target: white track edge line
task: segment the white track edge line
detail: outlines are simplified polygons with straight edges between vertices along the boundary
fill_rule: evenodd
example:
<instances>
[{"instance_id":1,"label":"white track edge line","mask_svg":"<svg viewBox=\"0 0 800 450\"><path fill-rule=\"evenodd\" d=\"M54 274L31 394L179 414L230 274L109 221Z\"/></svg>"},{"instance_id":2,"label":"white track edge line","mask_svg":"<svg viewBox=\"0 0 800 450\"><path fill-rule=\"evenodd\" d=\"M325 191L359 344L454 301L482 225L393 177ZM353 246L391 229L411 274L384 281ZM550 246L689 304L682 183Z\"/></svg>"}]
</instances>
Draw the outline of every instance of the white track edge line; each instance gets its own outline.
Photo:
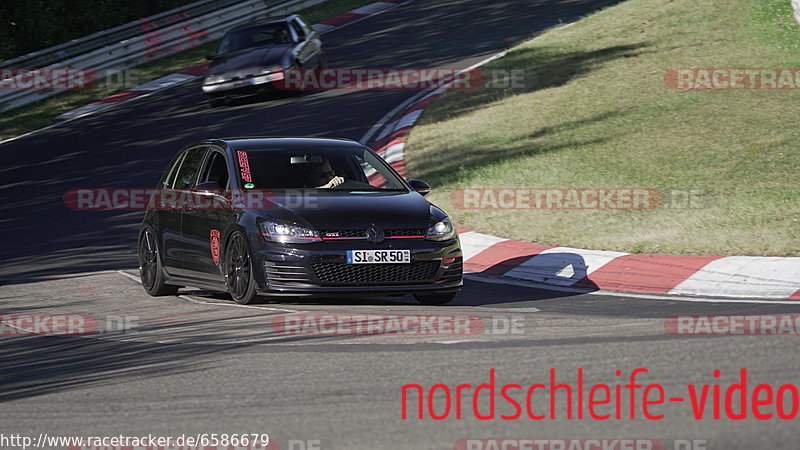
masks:
<instances>
[{"instance_id":1,"label":"white track edge line","mask_svg":"<svg viewBox=\"0 0 800 450\"><path fill-rule=\"evenodd\" d=\"M379 15L385 12L390 11L400 6L405 5L411 3L416 0L407 0L403 2L395 4L382 10L377 11L373 13L346 23L340 25L330 29L320 32L320 34L324 34L338 30L372 17ZM352 12L352 10L346 12L341 14Z\"/></svg>"},{"instance_id":2,"label":"white track edge line","mask_svg":"<svg viewBox=\"0 0 800 450\"><path fill-rule=\"evenodd\" d=\"M765 304L795 305L800 306L800 301L796 300L772 300L750 299L734 299L691 297L680 297L666 296L654 294L643 294L620 291L602 290L592 290L551 285L506 277L485 275L473 272L465 272L464 277L475 281L496 284L505 284L515 286L578 294L596 295L659 301L674 301L696 303L732 303Z\"/></svg>"},{"instance_id":3,"label":"white track edge line","mask_svg":"<svg viewBox=\"0 0 800 450\"><path fill-rule=\"evenodd\" d=\"M449 82L445 79L441 83L434 87L426 89L408 98L383 116L363 135L359 142L367 146L369 141L377 134L379 130L390 123L394 116L404 109L411 105L422 97L440 88ZM506 55L509 50L504 50L459 71L459 74L482 66Z\"/></svg>"}]
</instances>

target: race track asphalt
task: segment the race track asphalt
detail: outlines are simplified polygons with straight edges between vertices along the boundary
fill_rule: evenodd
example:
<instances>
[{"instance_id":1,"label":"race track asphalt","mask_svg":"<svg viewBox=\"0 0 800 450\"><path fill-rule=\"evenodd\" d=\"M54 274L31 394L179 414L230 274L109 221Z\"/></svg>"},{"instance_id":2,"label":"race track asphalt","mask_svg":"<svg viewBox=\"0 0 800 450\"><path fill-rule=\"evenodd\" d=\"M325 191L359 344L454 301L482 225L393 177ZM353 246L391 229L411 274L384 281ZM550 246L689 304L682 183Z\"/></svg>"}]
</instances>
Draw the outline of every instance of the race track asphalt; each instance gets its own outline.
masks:
<instances>
[{"instance_id":1,"label":"race track asphalt","mask_svg":"<svg viewBox=\"0 0 800 450\"><path fill-rule=\"evenodd\" d=\"M496 370L498 384L546 384L551 367L566 384L574 383L577 368L584 369L584 383L620 383L614 371L650 370L636 379L642 383L660 383L671 396L686 395L686 384L734 384L741 368L749 369L749 383L796 384L800 367L795 336L674 336L664 326L670 316L698 314L797 314L800 308L790 303L693 301L596 293L580 294L496 283L494 279L469 277L453 306L433 308L416 305L411 298L379 299L282 300L243 308L216 294L186 288L180 297L149 298L136 282L135 239L142 212L108 213L69 210L61 198L68 189L88 187L152 187L169 159L183 145L209 137L244 135L299 135L359 138L381 117L415 92L323 92L209 109L196 81L0 145L0 207L5 257L0 268L0 314L86 314L104 321L121 316L135 319L135 332L68 336L0 335L0 432L26 435L99 436L179 435L205 433L268 433L284 449L307 450L319 439L321 449L450 449L459 438L650 438L663 440L669 450L682 440L704 440L708 449L753 448L796 448L796 420L694 420L689 403L669 403L658 408L664 419L566 419L562 407L556 419L480 420L473 418L439 420L401 420L400 386L407 384L486 384L490 369ZM613 1L515 1L461 0L438 2L417 0L325 35L330 67L464 67L522 41L561 18L580 16ZM491 331L465 336L394 336L390 335L284 336L270 326L281 314L471 315ZM503 323L518 322L520 333L504 332ZM535 405L546 405L550 397L544 393Z\"/></svg>"}]
</instances>

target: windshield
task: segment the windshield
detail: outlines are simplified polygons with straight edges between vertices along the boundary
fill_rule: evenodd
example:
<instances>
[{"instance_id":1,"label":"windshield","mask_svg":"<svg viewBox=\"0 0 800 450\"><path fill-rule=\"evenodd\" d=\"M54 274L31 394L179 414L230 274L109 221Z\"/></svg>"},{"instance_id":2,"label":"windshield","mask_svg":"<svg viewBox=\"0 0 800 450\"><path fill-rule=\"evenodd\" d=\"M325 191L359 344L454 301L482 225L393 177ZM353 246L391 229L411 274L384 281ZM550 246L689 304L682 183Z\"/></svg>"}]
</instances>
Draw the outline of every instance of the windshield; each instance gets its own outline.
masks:
<instances>
[{"instance_id":1,"label":"windshield","mask_svg":"<svg viewBox=\"0 0 800 450\"><path fill-rule=\"evenodd\" d=\"M235 150L242 187L246 189L320 189L346 191L407 191L400 178L375 155L366 149L357 147L349 148L331 148L304 146L301 147Z\"/></svg>"},{"instance_id":2,"label":"windshield","mask_svg":"<svg viewBox=\"0 0 800 450\"><path fill-rule=\"evenodd\" d=\"M283 44L291 42L288 27L284 22L251 27L232 31L225 35L219 47L218 54L223 54L242 50L250 48L260 47L275 44Z\"/></svg>"}]
</instances>

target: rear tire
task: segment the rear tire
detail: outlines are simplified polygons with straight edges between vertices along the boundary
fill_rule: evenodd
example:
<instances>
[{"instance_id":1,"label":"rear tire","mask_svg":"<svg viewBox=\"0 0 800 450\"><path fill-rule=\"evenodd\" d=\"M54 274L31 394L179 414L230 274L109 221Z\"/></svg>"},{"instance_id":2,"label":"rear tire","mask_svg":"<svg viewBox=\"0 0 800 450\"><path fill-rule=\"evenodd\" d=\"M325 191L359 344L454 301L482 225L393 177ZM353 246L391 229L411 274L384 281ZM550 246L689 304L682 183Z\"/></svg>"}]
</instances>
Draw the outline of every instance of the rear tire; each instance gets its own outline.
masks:
<instances>
[{"instance_id":1,"label":"rear tire","mask_svg":"<svg viewBox=\"0 0 800 450\"><path fill-rule=\"evenodd\" d=\"M252 303L257 299L256 284L253 275L252 262L246 238L240 232L235 232L230 238L226 247L224 267L225 280L230 294L234 301L240 304L248 304Z\"/></svg>"},{"instance_id":2,"label":"rear tire","mask_svg":"<svg viewBox=\"0 0 800 450\"><path fill-rule=\"evenodd\" d=\"M444 293L424 294L414 294L415 299L421 304L426 305L435 306L439 306L447 304L457 295L457 292L442 292Z\"/></svg>"},{"instance_id":3,"label":"rear tire","mask_svg":"<svg viewBox=\"0 0 800 450\"><path fill-rule=\"evenodd\" d=\"M140 278L144 289L150 296L160 296L175 295L179 288L176 286L166 284L157 241L155 234L148 228L142 233L139 246L139 266Z\"/></svg>"}]
</instances>

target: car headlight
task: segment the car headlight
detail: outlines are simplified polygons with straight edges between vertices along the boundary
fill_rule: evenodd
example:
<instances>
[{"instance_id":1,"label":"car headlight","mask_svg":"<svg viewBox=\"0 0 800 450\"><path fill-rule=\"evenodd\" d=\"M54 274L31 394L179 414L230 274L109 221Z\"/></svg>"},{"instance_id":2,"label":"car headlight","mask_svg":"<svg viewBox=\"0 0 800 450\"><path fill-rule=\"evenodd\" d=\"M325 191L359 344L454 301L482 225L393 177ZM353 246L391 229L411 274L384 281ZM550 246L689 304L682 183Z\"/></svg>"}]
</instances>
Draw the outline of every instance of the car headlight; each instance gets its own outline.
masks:
<instances>
[{"instance_id":1,"label":"car headlight","mask_svg":"<svg viewBox=\"0 0 800 450\"><path fill-rule=\"evenodd\" d=\"M210 75L212 76L207 76L204 81L205 86L206 85L220 83L224 82L225 80L224 76L220 75Z\"/></svg>"},{"instance_id":2,"label":"car headlight","mask_svg":"<svg viewBox=\"0 0 800 450\"><path fill-rule=\"evenodd\" d=\"M449 218L445 218L428 228L425 239L437 241L442 241L452 239L457 235L455 228Z\"/></svg>"},{"instance_id":3,"label":"car headlight","mask_svg":"<svg viewBox=\"0 0 800 450\"><path fill-rule=\"evenodd\" d=\"M262 234L267 240L284 243L305 243L318 242L322 240L319 234L316 230L288 223L272 221L265 221L261 223Z\"/></svg>"}]
</instances>

